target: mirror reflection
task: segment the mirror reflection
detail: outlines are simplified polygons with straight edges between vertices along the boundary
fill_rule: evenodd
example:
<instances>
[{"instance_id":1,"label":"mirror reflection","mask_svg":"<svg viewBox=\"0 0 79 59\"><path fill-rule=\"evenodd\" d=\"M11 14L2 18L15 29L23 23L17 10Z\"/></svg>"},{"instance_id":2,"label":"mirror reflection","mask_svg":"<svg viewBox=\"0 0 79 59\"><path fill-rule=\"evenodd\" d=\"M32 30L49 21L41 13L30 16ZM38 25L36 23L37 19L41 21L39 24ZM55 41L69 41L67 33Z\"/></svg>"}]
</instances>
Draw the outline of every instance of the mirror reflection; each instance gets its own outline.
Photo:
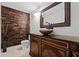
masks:
<instances>
[{"instance_id":1,"label":"mirror reflection","mask_svg":"<svg viewBox=\"0 0 79 59\"><path fill-rule=\"evenodd\" d=\"M64 22L65 21L64 17L65 15L64 11L65 7L64 9L64 3L61 3L56 6L52 8L51 8L48 10L42 13L43 20L44 22L43 23L44 25L48 25L48 23L52 24Z\"/></svg>"}]
</instances>

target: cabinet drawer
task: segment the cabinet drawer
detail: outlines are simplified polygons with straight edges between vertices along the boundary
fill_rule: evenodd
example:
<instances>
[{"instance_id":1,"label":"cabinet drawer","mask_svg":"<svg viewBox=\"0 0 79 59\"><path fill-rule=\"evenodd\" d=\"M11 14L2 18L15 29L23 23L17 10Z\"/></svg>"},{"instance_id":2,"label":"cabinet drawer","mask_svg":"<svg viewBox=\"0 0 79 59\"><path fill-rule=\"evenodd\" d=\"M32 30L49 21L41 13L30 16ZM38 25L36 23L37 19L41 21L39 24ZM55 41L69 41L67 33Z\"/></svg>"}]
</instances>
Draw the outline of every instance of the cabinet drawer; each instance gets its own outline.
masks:
<instances>
[{"instance_id":1,"label":"cabinet drawer","mask_svg":"<svg viewBox=\"0 0 79 59\"><path fill-rule=\"evenodd\" d=\"M79 52L73 51L72 52L72 57L79 57Z\"/></svg>"},{"instance_id":2,"label":"cabinet drawer","mask_svg":"<svg viewBox=\"0 0 79 59\"><path fill-rule=\"evenodd\" d=\"M45 57L62 57L66 56L66 51L53 45L49 45L48 43L44 42L42 42L42 56Z\"/></svg>"},{"instance_id":3,"label":"cabinet drawer","mask_svg":"<svg viewBox=\"0 0 79 59\"><path fill-rule=\"evenodd\" d=\"M50 39L46 38L44 39L43 37L42 41L46 42L52 45L54 45L58 47L67 49L68 47L68 43L66 42L54 39Z\"/></svg>"},{"instance_id":4,"label":"cabinet drawer","mask_svg":"<svg viewBox=\"0 0 79 59\"><path fill-rule=\"evenodd\" d=\"M31 35L30 37L31 39L36 41L40 41L42 39L40 37Z\"/></svg>"},{"instance_id":5,"label":"cabinet drawer","mask_svg":"<svg viewBox=\"0 0 79 59\"><path fill-rule=\"evenodd\" d=\"M79 45L71 44L70 43L70 48L71 50L79 52Z\"/></svg>"}]
</instances>

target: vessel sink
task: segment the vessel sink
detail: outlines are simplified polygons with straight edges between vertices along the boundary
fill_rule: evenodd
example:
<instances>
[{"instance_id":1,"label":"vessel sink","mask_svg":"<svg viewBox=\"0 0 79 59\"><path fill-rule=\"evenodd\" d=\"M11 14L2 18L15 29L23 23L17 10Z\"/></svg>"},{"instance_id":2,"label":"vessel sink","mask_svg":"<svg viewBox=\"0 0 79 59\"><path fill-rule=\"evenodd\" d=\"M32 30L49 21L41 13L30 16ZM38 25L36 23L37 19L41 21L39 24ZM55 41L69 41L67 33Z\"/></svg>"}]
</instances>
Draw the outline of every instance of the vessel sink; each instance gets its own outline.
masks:
<instances>
[{"instance_id":1,"label":"vessel sink","mask_svg":"<svg viewBox=\"0 0 79 59\"><path fill-rule=\"evenodd\" d=\"M50 29L42 28L39 30L43 35L47 35L53 32L53 29Z\"/></svg>"}]
</instances>

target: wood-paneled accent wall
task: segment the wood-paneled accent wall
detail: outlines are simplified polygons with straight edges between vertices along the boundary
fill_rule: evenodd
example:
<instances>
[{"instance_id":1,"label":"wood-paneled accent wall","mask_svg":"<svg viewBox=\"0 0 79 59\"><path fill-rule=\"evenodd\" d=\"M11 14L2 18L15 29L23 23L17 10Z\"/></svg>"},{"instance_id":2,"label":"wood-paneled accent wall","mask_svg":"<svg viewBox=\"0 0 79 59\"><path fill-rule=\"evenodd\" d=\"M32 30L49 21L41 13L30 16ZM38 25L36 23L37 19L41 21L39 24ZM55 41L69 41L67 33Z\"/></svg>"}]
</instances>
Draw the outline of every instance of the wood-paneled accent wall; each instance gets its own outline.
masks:
<instances>
[{"instance_id":1,"label":"wood-paneled accent wall","mask_svg":"<svg viewBox=\"0 0 79 59\"><path fill-rule=\"evenodd\" d=\"M1 6L1 16L2 24L0 25L2 25L1 29L2 33L2 49L4 45L5 46L6 44L6 48L7 47L15 45L20 44L23 39L24 41L25 37L26 39L29 33L30 28L29 30L29 25L30 21L29 23L30 19L30 14L28 13L23 12L10 8L3 6ZM4 42L5 42L5 43L4 44Z\"/></svg>"}]
</instances>

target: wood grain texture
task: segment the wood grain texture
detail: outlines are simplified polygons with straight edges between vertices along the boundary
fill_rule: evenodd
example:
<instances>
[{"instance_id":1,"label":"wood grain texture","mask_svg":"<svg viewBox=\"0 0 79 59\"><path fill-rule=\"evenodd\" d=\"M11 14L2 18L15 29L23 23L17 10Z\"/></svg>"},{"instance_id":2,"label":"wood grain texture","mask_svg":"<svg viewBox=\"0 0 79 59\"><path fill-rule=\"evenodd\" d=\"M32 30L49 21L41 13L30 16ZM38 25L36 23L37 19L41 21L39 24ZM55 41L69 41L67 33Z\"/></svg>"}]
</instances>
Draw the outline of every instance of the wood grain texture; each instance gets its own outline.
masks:
<instances>
[{"instance_id":1,"label":"wood grain texture","mask_svg":"<svg viewBox=\"0 0 79 59\"><path fill-rule=\"evenodd\" d=\"M30 54L31 56L35 56L36 57L41 56L41 42L40 37L38 40L38 37L35 37L31 36L31 39L33 39L29 41L31 42L30 45Z\"/></svg>"},{"instance_id":2,"label":"wood grain texture","mask_svg":"<svg viewBox=\"0 0 79 59\"><path fill-rule=\"evenodd\" d=\"M2 40L3 42L6 41L6 45L7 47L15 45L20 44L22 40L24 40L27 35L29 34L29 29L30 31L29 26L30 21L29 23L30 17L31 16L27 13L23 12L10 8L3 6L1 6L1 15L2 25L1 29L2 31L2 35L3 39ZM5 44L3 43L2 43L3 45Z\"/></svg>"},{"instance_id":3,"label":"wood grain texture","mask_svg":"<svg viewBox=\"0 0 79 59\"><path fill-rule=\"evenodd\" d=\"M31 39L30 39L30 55L34 57L34 56L37 56L40 57L41 56L41 57L78 57L79 56L79 43L78 42L68 41L67 40L64 40L65 39L65 36L60 36L60 37L58 35L57 36L56 35L52 35L53 36L49 35L49 36L37 35L37 34L30 34L31 37ZM70 37L68 37L66 39L72 39ZM64 39L60 39L60 37L64 38ZM59 37L59 38L58 37ZM73 38L73 37L72 37Z\"/></svg>"}]
</instances>

